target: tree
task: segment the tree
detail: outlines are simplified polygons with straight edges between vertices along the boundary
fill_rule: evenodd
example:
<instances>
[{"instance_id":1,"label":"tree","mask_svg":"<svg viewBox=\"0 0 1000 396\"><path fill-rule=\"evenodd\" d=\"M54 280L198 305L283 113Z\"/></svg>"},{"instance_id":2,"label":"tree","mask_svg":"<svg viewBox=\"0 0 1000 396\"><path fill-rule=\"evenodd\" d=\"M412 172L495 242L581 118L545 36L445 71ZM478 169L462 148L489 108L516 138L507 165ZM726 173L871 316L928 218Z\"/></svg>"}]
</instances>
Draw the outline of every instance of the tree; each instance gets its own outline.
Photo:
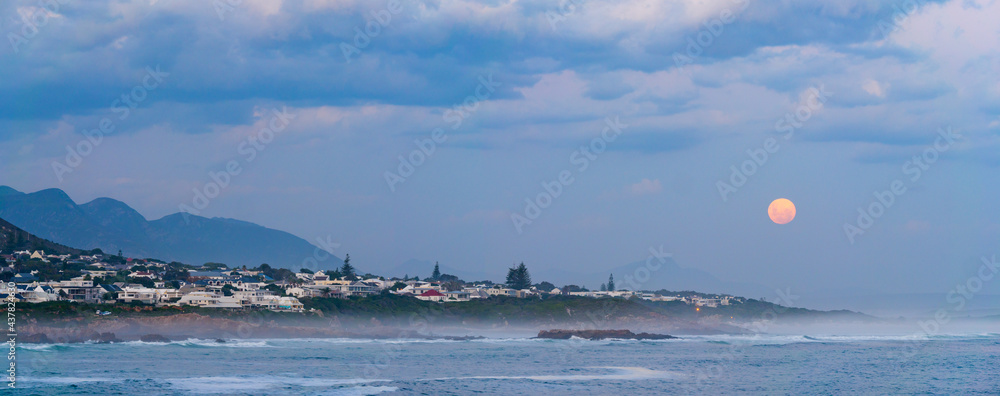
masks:
<instances>
[{"instance_id":1,"label":"tree","mask_svg":"<svg viewBox=\"0 0 1000 396\"><path fill-rule=\"evenodd\" d=\"M509 288L517 290L528 289L531 285L531 280L530 275L523 261L519 266L509 268L506 283Z\"/></svg>"},{"instance_id":2,"label":"tree","mask_svg":"<svg viewBox=\"0 0 1000 396\"><path fill-rule=\"evenodd\" d=\"M232 285L228 284L227 284L223 286L221 290L222 290L224 296L232 296L235 289Z\"/></svg>"},{"instance_id":3,"label":"tree","mask_svg":"<svg viewBox=\"0 0 1000 396\"><path fill-rule=\"evenodd\" d=\"M613 274L610 274L609 279L607 285L607 290L610 291L615 291L615 285L614 281Z\"/></svg>"},{"instance_id":4,"label":"tree","mask_svg":"<svg viewBox=\"0 0 1000 396\"><path fill-rule=\"evenodd\" d=\"M350 264L350 258L349 253L345 255L344 263L339 272L342 276L348 280L355 280L357 277L355 272L355 268Z\"/></svg>"},{"instance_id":5,"label":"tree","mask_svg":"<svg viewBox=\"0 0 1000 396\"><path fill-rule=\"evenodd\" d=\"M407 286L405 283L401 282L395 282L389 289L390 291L394 291L402 289L406 287Z\"/></svg>"},{"instance_id":6,"label":"tree","mask_svg":"<svg viewBox=\"0 0 1000 396\"><path fill-rule=\"evenodd\" d=\"M148 288L155 288L155 283L152 279L146 278L130 278L131 282L136 283Z\"/></svg>"},{"instance_id":7,"label":"tree","mask_svg":"<svg viewBox=\"0 0 1000 396\"><path fill-rule=\"evenodd\" d=\"M534 286L538 289L547 292L557 288L555 285L549 282L545 281L544 281Z\"/></svg>"},{"instance_id":8,"label":"tree","mask_svg":"<svg viewBox=\"0 0 1000 396\"><path fill-rule=\"evenodd\" d=\"M583 287L576 285L566 285L561 288L562 291L566 293L575 292L582 292L589 291L584 287Z\"/></svg>"},{"instance_id":9,"label":"tree","mask_svg":"<svg viewBox=\"0 0 1000 396\"><path fill-rule=\"evenodd\" d=\"M436 280L440 279L441 275L438 262L435 262L435 264L431 277L431 279Z\"/></svg>"},{"instance_id":10,"label":"tree","mask_svg":"<svg viewBox=\"0 0 1000 396\"><path fill-rule=\"evenodd\" d=\"M313 274L314 272L306 268L303 268L298 272L308 274Z\"/></svg>"},{"instance_id":11,"label":"tree","mask_svg":"<svg viewBox=\"0 0 1000 396\"><path fill-rule=\"evenodd\" d=\"M272 292L278 295L283 297L287 295L285 289L275 284L270 284L264 287L264 289Z\"/></svg>"},{"instance_id":12,"label":"tree","mask_svg":"<svg viewBox=\"0 0 1000 396\"><path fill-rule=\"evenodd\" d=\"M602 283L599 290L603 292L608 291L607 285L603 283Z\"/></svg>"}]
</instances>

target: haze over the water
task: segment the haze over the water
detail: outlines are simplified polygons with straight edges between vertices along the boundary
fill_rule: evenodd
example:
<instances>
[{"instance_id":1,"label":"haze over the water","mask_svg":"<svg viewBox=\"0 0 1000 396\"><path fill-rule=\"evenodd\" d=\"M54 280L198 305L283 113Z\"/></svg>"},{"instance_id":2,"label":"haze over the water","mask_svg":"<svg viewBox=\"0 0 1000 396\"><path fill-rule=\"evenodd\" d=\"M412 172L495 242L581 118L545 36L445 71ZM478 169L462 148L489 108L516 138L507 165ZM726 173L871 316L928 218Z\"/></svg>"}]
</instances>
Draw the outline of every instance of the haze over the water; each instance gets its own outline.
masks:
<instances>
[{"instance_id":1,"label":"haze over the water","mask_svg":"<svg viewBox=\"0 0 1000 396\"><path fill-rule=\"evenodd\" d=\"M102 196L122 200L151 220L188 208L204 216L236 218L287 231L310 241L333 239L361 271L376 273L415 258L487 274L499 282L511 263L523 261L539 274L556 271L598 272L643 259L661 245L680 266L704 270L719 278L791 290L802 306L893 309L918 301L925 308L954 307L958 295L978 309L997 308L998 280L983 275L1000 248L997 166L1000 162L1000 2L968 0L914 2L916 9L855 0L779 4L684 1L652 5L639 1L588 1L570 11L519 2L459 1L435 4L368 2L246 2L220 10L205 2L74 3L72 19L53 14L33 35L0 47L0 183L27 192L56 187L82 203ZM795 202L795 219L781 226L769 220L767 206L778 197ZM17 16L18 2L0 4L0 15ZM20 24L4 21L0 32L21 34ZM955 291L979 278L978 292Z\"/></svg>"}]
</instances>

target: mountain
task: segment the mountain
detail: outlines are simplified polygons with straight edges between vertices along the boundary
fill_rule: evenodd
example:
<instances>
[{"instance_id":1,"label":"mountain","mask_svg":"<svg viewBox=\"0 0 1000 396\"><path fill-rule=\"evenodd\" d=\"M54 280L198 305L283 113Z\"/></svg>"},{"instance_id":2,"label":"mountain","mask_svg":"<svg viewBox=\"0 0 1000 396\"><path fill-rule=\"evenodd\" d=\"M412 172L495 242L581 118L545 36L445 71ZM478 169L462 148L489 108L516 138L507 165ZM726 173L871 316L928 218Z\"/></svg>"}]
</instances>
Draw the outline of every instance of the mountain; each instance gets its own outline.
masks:
<instances>
[{"instance_id":1,"label":"mountain","mask_svg":"<svg viewBox=\"0 0 1000 396\"><path fill-rule=\"evenodd\" d=\"M313 257L317 248L305 240L288 233L233 219L209 218L182 213L173 214L150 222L138 212L123 202L108 198L99 198L79 206L61 189L49 189L27 194L5 186L0 186L0 216L28 232L54 242L86 249L99 248L112 255L120 250L127 256L176 261L197 265L207 262L218 262L233 266L256 266L266 262L272 266L297 270L303 267L304 260ZM342 265L342 259L333 257L320 263L318 269L334 269Z\"/></svg>"},{"instance_id":2,"label":"mountain","mask_svg":"<svg viewBox=\"0 0 1000 396\"><path fill-rule=\"evenodd\" d=\"M34 251L39 250L43 251L47 254L80 254L82 251L55 243L35 236L17 227L0 218L0 252L8 253L25 250Z\"/></svg>"}]
</instances>

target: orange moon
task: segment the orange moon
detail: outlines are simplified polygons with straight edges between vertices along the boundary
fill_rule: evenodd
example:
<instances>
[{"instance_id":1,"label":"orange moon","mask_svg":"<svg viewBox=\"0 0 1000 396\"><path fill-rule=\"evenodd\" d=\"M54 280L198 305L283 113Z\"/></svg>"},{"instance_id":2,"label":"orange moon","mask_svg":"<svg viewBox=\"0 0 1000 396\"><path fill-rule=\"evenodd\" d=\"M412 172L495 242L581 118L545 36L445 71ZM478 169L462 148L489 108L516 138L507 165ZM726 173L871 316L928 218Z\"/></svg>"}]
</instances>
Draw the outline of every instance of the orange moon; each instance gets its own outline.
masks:
<instances>
[{"instance_id":1,"label":"orange moon","mask_svg":"<svg viewBox=\"0 0 1000 396\"><path fill-rule=\"evenodd\" d=\"M786 224L792 221L796 214L796 209L794 204L789 200L784 198L780 198L772 201L768 208L768 215L773 222L779 224Z\"/></svg>"}]
</instances>

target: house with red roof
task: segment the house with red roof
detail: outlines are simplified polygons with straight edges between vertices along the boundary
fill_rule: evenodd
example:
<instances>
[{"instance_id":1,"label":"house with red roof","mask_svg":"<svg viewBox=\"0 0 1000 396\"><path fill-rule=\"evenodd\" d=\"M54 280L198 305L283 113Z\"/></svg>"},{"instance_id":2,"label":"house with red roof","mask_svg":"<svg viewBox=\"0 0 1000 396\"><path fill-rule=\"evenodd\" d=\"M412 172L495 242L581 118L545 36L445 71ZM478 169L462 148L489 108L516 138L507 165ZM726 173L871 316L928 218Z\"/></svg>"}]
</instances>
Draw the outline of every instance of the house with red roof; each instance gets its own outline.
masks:
<instances>
[{"instance_id":1,"label":"house with red roof","mask_svg":"<svg viewBox=\"0 0 1000 396\"><path fill-rule=\"evenodd\" d=\"M419 295L415 296L417 298L424 301L432 301L439 302L445 300L447 296L436 290L429 290Z\"/></svg>"}]
</instances>

